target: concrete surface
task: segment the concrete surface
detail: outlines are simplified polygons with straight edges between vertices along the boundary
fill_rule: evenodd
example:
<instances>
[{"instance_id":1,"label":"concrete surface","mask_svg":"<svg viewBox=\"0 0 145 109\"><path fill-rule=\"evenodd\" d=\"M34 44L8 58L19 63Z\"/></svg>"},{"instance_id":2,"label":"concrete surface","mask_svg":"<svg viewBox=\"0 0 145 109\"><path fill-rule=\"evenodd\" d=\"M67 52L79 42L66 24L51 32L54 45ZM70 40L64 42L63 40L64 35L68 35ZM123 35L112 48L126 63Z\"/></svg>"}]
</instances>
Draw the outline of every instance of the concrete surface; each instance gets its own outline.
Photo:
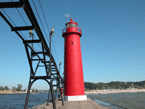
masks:
<instances>
[{"instance_id":1,"label":"concrete surface","mask_svg":"<svg viewBox=\"0 0 145 109\"><path fill-rule=\"evenodd\" d=\"M109 107L105 107L100 105L92 100L88 98L86 99L88 100L82 101L64 101L64 106L62 106L62 102L60 101L56 101L56 109L111 109ZM53 109L53 107L52 103L49 103L49 106L46 105L46 103L36 106L33 107L28 109Z\"/></svg>"}]
</instances>

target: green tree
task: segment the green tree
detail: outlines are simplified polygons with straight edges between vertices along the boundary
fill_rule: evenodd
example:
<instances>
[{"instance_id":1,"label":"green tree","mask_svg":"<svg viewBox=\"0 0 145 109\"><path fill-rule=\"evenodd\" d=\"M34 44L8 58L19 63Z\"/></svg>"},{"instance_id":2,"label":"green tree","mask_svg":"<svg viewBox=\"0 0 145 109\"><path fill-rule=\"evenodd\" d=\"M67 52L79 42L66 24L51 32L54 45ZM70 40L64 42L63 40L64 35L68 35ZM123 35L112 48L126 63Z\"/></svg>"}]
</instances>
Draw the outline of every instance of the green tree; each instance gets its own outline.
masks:
<instances>
[{"instance_id":1,"label":"green tree","mask_svg":"<svg viewBox=\"0 0 145 109\"><path fill-rule=\"evenodd\" d=\"M85 88L85 91L89 91L89 89L87 88Z\"/></svg>"},{"instance_id":2,"label":"green tree","mask_svg":"<svg viewBox=\"0 0 145 109\"><path fill-rule=\"evenodd\" d=\"M115 81L111 81L113 82L105 83L101 83L103 82L98 83L84 82L85 87L85 91L87 88L88 90L95 89L105 89L103 88L108 89L125 89L130 87L134 87L140 89L141 88L145 88L145 81L137 82L125 82Z\"/></svg>"},{"instance_id":3,"label":"green tree","mask_svg":"<svg viewBox=\"0 0 145 109\"><path fill-rule=\"evenodd\" d=\"M4 90L3 86L0 86L0 90Z\"/></svg>"},{"instance_id":4,"label":"green tree","mask_svg":"<svg viewBox=\"0 0 145 109\"><path fill-rule=\"evenodd\" d=\"M35 89L32 89L32 92L35 92Z\"/></svg>"},{"instance_id":5,"label":"green tree","mask_svg":"<svg viewBox=\"0 0 145 109\"><path fill-rule=\"evenodd\" d=\"M4 88L5 90L9 90L8 86L5 86Z\"/></svg>"},{"instance_id":6,"label":"green tree","mask_svg":"<svg viewBox=\"0 0 145 109\"><path fill-rule=\"evenodd\" d=\"M16 90L19 91L23 90L22 89L21 90L22 86L21 84L18 84L18 86Z\"/></svg>"},{"instance_id":7,"label":"green tree","mask_svg":"<svg viewBox=\"0 0 145 109\"><path fill-rule=\"evenodd\" d=\"M95 84L94 83L86 82L85 83L85 88L91 89L95 89Z\"/></svg>"},{"instance_id":8,"label":"green tree","mask_svg":"<svg viewBox=\"0 0 145 109\"><path fill-rule=\"evenodd\" d=\"M35 92L38 92L38 89L35 89Z\"/></svg>"},{"instance_id":9,"label":"green tree","mask_svg":"<svg viewBox=\"0 0 145 109\"><path fill-rule=\"evenodd\" d=\"M98 88L99 90L103 89L104 85L104 83L100 82L98 84Z\"/></svg>"},{"instance_id":10,"label":"green tree","mask_svg":"<svg viewBox=\"0 0 145 109\"><path fill-rule=\"evenodd\" d=\"M104 89L108 89L109 88L108 85L103 86L106 88Z\"/></svg>"},{"instance_id":11,"label":"green tree","mask_svg":"<svg viewBox=\"0 0 145 109\"><path fill-rule=\"evenodd\" d=\"M16 87L13 86L12 89L12 91L16 91Z\"/></svg>"},{"instance_id":12,"label":"green tree","mask_svg":"<svg viewBox=\"0 0 145 109\"><path fill-rule=\"evenodd\" d=\"M143 85L143 88L145 88L145 85Z\"/></svg>"}]
</instances>

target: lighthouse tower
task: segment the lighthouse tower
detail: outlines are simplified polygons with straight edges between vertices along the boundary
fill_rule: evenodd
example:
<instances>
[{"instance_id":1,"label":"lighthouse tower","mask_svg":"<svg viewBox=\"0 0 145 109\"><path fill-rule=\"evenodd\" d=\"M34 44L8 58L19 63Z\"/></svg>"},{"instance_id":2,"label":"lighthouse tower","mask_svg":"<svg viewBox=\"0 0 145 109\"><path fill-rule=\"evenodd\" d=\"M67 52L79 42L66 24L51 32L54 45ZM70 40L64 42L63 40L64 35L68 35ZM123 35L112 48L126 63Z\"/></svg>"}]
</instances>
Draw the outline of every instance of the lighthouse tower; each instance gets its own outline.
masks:
<instances>
[{"instance_id":1,"label":"lighthouse tower","mask_svg":"<svg viewBox=\"0 0 145 109\"><path fill-rule=\"evenodd\" d=\"M67 28L63 29L63 33L62 35L65 41L64 46L64 93L66 101L78 101L87 100L87 96L85 95L84 94L84 81L83 74L82 59L81 52L80 37L82 36L81 29L77 27L78 25L77 23L72 21L72 17L70 20L70 22L66 23L66 27Z\"/></svg>"}]
</instances>

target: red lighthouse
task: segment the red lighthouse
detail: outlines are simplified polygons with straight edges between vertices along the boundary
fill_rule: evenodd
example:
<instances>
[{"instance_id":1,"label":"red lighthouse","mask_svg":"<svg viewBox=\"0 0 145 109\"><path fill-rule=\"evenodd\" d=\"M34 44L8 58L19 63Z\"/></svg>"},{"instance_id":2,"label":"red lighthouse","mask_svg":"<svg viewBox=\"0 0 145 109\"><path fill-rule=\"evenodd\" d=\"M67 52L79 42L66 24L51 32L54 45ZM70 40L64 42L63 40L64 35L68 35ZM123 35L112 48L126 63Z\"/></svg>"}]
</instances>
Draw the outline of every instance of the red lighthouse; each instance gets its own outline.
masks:
<instances>
[{"instance_id":1,"label":"red lighthouse","mask_svg":"<svg viewBox=\"0 0 145 109\"><path fill-rule=\"evenodd\" d=\"M66 27L63 31L65 30L62 35L63 36L65 40L64 49L65 49L64 52L64 89L65 97L67 101L74 101L87 100L87 96L85 95L84 94L84 81L83 74L82 59L81 52L80 37L82 36L81 29L77 27L78 25L77 23L72 21L72 17L70 20L71 20L70 22L66 23Z\"/></svg>"}]
</instances>

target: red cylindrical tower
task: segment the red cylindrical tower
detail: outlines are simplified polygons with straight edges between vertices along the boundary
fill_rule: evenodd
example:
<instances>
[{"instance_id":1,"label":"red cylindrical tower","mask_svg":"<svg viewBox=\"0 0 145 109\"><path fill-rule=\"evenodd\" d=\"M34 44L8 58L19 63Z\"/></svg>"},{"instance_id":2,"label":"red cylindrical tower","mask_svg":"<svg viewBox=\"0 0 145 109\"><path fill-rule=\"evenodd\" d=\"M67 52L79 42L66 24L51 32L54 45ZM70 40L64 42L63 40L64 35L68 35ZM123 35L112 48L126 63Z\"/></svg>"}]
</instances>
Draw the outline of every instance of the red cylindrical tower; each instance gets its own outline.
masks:
<instances>
[{"instance_id":1,"label":"red cylindrical tower","mask_svg":"<svg viewBox=\"0 0 145 109\"><path fill-rule=\"evenodd\" d=\"M84 96L84 81L83 74L82 59L81 52L80 37L82 36L81 29L77 27L78 25L77 23L72 21L72 17L70 20L71 20L70 22L66 23L66 28L62 31L67 30L61 35L65 38L64 51L64 89L66 100L69 101L86 100L87 98L85 94Z\"/></svg>"}]
</instances>

